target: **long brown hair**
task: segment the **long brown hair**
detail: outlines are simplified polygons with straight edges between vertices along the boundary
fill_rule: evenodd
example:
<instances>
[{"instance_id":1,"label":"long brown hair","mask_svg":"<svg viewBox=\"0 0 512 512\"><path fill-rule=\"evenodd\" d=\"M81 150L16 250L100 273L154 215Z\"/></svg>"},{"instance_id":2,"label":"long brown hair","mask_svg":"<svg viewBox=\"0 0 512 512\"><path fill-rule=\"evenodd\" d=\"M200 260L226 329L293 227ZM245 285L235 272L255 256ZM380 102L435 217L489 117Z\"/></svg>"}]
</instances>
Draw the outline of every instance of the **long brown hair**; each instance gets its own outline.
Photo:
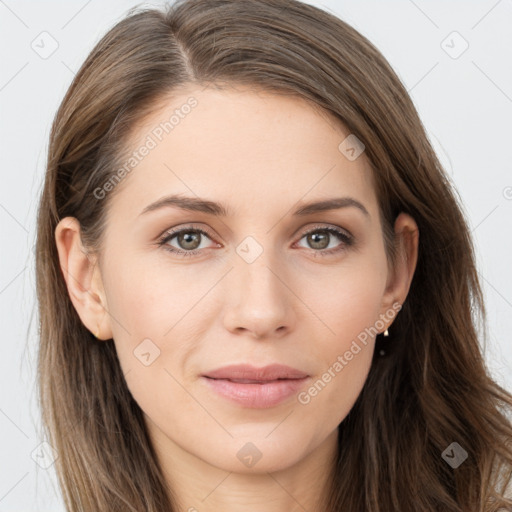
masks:
<instances>
[{"instance_id":1,"label":"long brown hair","mask_svg":"<svg viewBox=\"0 0 512 512\"><path fill-rule=\"evenodd\" d=\"M328 110L365 144L365 154L372 167L388 258L394 259L393 221L400 212L409 213L416 221L420 232L418 261L409 294L390 330L388 356L374 358L364 389L339 429L339 451L326 500L328 512L341 511L493 511L512 504L503 494L512 477L512 426L507 416L512 408L512 396L490 377L481 352L486 316L468 224L452 184L433 150L407 91L382 55L366 38L336 16L295 0L180 0L162 9L133 9L98 42L76 75L56 115L51 132L45 182L38 213L36 266L40 329L38 380L43 420L48 439L59 455L55 465L68 511L177 511L176 504L159 466L139 408L127 387L112 340L97 341L85 327L71 303L59 264L54 235L56 224L66 215L80 221L84 246L99 252L107 207L117 189L99 201L94 191L110 180L124 159L131 129L182 85L243 84L280 94L299 96L323 111ZM467 453L467 460L454 469L441 454L455 442Z\"/></svg>"}]
</instances>

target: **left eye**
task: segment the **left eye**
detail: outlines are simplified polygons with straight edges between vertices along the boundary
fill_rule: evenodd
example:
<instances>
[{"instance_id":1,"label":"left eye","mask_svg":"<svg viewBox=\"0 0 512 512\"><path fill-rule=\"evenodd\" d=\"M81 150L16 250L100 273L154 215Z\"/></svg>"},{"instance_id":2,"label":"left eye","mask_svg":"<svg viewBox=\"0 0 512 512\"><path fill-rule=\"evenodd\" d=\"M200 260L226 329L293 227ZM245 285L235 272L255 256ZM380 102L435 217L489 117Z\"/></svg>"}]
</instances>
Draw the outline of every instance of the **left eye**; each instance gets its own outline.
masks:
<instances>
[{"instance_id":1,"label":"left eye","mask_svg":"<svg viewBox=\"0 0 512 512\"><path fill-rule=\"evenodd\" d=\"M316 228L305 233L301 239L302 241L305 237L312 248L331 253L344 248L344 246L350 246L352 243L352 238L340 230L328 227L330 228ZM333 235L343 242L341 245L329 247L331 240L332 242Z\"/></svg>"}]
</instances>

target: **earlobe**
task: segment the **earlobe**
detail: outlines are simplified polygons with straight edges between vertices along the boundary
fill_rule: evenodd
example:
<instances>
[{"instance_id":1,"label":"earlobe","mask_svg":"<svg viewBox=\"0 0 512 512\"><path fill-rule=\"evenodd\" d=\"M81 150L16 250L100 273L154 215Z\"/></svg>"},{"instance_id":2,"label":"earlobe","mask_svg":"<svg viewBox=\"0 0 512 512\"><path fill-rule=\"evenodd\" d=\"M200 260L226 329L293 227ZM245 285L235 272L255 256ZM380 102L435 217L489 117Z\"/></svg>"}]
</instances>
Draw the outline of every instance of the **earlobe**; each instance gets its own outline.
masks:
<instances>
[{"instance_id":1,"label":"earlobe","mask_svg":"<svg viewBox=\"0 0 512 512\"><path fill-rule=\"evenodd\" d=\"M397 217L394 228L397 242L397 255L394 267L390 273L383 301L384 313L391 308L395 309L395 304L403 305L407 297L412 281L416 267L418 257L419 237L419 229L414 219L409 215L402 212Z\"/></svg>"},{"instance_id":2,"label":"earlobe","mask_svg":"<svg viewBox=\"0 0 512 512\"><path fill-rule=\"evenodd\" d=\"M59 257L59 261L62 273L65 280L69 296L83 324L99 339L108 339L112 338L109 315L107 313L107 305L96 257L91 256L82 245L80 225L77 219L72 217L66 217L59 222L55 230L55 239Z\"/></svg>"}]
</instances>

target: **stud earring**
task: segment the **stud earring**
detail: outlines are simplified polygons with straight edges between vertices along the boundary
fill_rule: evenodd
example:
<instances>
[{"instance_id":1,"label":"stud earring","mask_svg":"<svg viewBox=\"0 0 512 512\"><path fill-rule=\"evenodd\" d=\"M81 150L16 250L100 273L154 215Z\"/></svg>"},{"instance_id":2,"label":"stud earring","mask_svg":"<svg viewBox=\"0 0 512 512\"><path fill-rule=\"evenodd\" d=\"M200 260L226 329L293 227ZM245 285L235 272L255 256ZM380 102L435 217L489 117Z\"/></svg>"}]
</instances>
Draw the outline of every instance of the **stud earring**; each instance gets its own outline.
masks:
<instances>
[{"instance_id":1,"label":"stud earring","mask_svg":"<svg viewBox=\"0 0 512 512\"><path fill-rule=\"evenodd\" d=\"M386 356L387 353L385 349L382 344L382 340L383 341L381 338L380 343L378 343L378 353L380 357L382 357ZM383 334L383 337L389 337L389 332L387 328L382 334Z\"/></svg>"}]
</instances>

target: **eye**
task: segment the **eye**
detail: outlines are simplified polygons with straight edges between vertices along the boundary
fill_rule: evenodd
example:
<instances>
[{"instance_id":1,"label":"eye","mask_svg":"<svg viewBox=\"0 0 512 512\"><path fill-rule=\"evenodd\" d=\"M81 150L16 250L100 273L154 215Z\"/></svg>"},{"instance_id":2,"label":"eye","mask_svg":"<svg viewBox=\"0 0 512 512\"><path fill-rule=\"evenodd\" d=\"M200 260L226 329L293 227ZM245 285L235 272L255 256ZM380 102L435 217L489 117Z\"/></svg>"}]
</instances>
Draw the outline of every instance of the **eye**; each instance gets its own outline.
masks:
<instances>
[{"instance_id":1,"label":"eye","mask_svg":"<svg viewBox=\"0 0 512 512\"><path fill-rule=\"evenodd\" d=\"M202 239L211 237L211 235L205 230L189 226L182 229L166 232L163 237L159 240L158 245L164 247L164 249L177 254L188 256L198 254L204 247L202 244ZM175 239L178 246L178 248L169 243Z\"/></svg>"},{"instance_id":2,"label":"eye","mask_svg":"<svg viewBox=\"0 0 512 512\"><path fill-rule=\"evenodd\" d=\"M159 246L172 253L184 256L192 256L196 255L206 248L202 243L205 238L211 239L214 237L206 230L191 226L187 226L181 229L176 229L165 233L158 242ZM317 254L328 256L344 250L353 245L354 241L353 237L339 228L330 226L316 226L304 233L299 241L305 239L311 249ZM332 246L333 236L343 243ZM220 247L220 244L216 244L215 247ZM177 246L172 244L173 241Z\"/></svg>"},{"instance_id":3,"label":"eye","mask_svg":"<svg viewBox=\"0 0 512 512\"><path fill-rule=\"evenodd\" d=\"M354 241L352 236L338 228L321 226L316 226L305 233L300 240L305 239L310 248L314 249L317 254L328 256L346 249L353 245ZM343 243L334 246L330 243L333 241L333 235Z\"/></svg>"}]
</instances>

